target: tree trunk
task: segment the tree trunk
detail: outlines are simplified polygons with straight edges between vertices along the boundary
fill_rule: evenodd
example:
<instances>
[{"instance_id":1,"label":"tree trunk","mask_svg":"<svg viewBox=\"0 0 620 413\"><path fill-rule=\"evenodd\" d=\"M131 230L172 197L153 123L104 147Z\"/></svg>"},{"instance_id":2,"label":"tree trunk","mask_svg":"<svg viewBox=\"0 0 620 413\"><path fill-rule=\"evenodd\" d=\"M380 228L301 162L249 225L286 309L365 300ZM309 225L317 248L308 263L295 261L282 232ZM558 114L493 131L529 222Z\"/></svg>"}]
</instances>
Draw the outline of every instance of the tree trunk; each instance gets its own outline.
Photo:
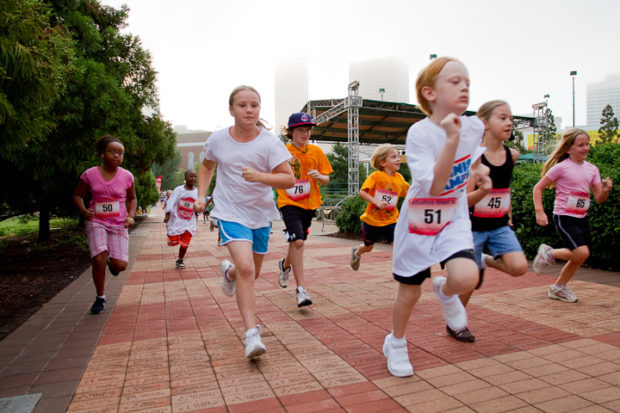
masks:
<instances>
[{"instance_id":1,"label":"tree trunk","mask_svg":"<svg viewBox=\"0 0 620 413\"><path fill-rule=\"evenodd\" d=\"M38 242L45 242L49 241L50 229L50 213L48 205L42 205L39 212L39 225Z\"/></svg>"}]
</instances>

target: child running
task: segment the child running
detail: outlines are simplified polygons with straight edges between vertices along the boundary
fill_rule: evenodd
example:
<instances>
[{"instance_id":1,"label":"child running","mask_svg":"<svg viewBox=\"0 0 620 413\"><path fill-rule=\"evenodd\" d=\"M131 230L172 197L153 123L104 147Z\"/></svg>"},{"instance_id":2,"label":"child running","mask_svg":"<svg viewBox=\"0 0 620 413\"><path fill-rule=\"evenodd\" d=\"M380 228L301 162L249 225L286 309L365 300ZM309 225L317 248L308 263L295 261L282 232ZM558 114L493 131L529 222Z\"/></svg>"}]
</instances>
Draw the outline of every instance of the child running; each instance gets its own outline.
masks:
<instances>
[{"instance_id":1,"label":"child running","mask_svg":"<svg viewBox=\"0 0 620 413\"><path fill-rule=\"evenodd\" d=\"M287 188L293 186L295 179L288 162L291 156L285 146L265 128L259 118L261 102L258 92L250 86L239 86L233 90L229 98L229 111L234 120L234 125L214 132L205 143L205 157L199 168L198 199L196 203L196 212L204 212L205 196L210 184L214 170L217 166L216 184L213 195L217 200L211 213L212 217L217 219L221 238L220 244L227 247L233 261L223 260L219 267L222 277L222 289L226 296L236 295L237 304L245 327L245 357L252 358L265 353L266 349L260 337L262 327L256 324L256 301L253 281L259 276L264 256L267 252L271 225L272 221L280 218L274 200L272 188Z\"/></svg>"},{"instance_id":2,"label":"child running","mask_svg":"<svg viewBox=\"0 0 620 413\"><path fill-rule=\"evenodd\" d=\"M504 100L493 100L482 105L476 115L482 120L485 130L483 138L483 145L486 149L480 161L489 168L492 188L478 188L471 179L467 188L474 245L474 255L480 271L480 278L476 288L480 288L486 267L492 267L515 277L521 276L527 272L527 260L511 226L510 213L511 209L510 196L510 185L514 163L519 159L519 152L506 146L502 143L510 138L513 126L513 117L509 106ZM459 342L475 342L475 337L467 327L459 331L454 331L447 324L446 331ZM460 295L461 302L466 306L474 290ZM491 255L483 253L485 246Z\"/></svg>"},{"instance_id":3,"label":"child running","mask_svg":"<svg viewBox=\"0 0 620 413\"><path fill-rule=\"evenodd\" d=\"M421 284L431 276L431 266L439 262L447 269L447 277L437 276L433 278L433 287L438 297L446 323L452 330L459 331L467 327L467 315L458 295L472 290L478 282L478 270L473 251L473 243L465 189L470 176L480 187L491 186L488 168L481 164L478 159L484 150L480 146L485 127L479 118L462 116L469 103L469 75L463 64L454 58L442 57L433 60L417 77L416 89L419 105L428 117L412 125L407 133L406 148L407 159L412 177L412 184L404 201L408 212L401 214L397 222L394 235L393 276L399 284L392 315L392 332L386 336L383 349L391 375L402 377L413 375L413 368L409 360L405 331L412 311L421 294Z\"/></svg>"},{"instance_id":4,"label":"child running","mask_svg":"<svg viewBox=\"0 0 620 413\"><path fill-rule=\"evenodd\" d=\"M198 192L195 186L197 182L197 174L192 170L185 170L185 184L175 188L170 197L166 206L165 216L164 221L167 225L168 245L173 246L180 245L178 257L176 261L176 268L181 269L185 269L184 258L192 237L196 231L196 217L194 209L194 205L196 201Z\"/></svg>"},{"instance_id":5,"label":"child running","mask_svg":"<svg viewBox=\"0 0 620 413\"><path fill-rule=\"evenodd\" d=\"M128 251L128 228L134 225L137 203L134 184L134 178L131 172L121 167L124 155L124 147L121 141L112 135L104 135L95 142L95 150L97 154L103 160L103 165L90 168L83 173L73 194L73 202L86 221L85 225L92 265L92 275L96 290L96 298L91 308L91 314L98 314L105 310L106 299L104 290L105 282L105 268L107 264L111 274L116 276L127 268L129 256ZM85 205L84 199L90 192L90 199L88 209Z\"/></svg>"},{"instance_id":6,"label":"child running","mask_svg":"<svg viewBox=\"0 0 620 413\"><path fill-rule=\"evenodd\" d=\"M362 185L359 196L369 204L360 218L362 222L363 244L353 248L350 264L351 268L355 271L359 270L361 255L373 250L374 245L382 236L390 245L394 240L394 230L399 214L397 207L399 197L404 197L409 189L409 185L398 171L400 167L400 158L398 150L392 144L382 144L376 148L371 158L371 165L377 170L368 176Z\"/></svg>"},{"instance_id":7,"label":"child running","mask_svg":"<svg viewBox=\"0 0 620 413\"><path fill-rule=\"evenodd\" d=\"M327 185L332 168L322 149L318 145L309 144L309 139L314 125L311 116L305 113L293 113L289 118L285 136L292 141L285 146L293 157L290 162L296 181L293 187L285 189L278 189L278 204L285 226L285 236L288 243L288 249L287 256L278 261L279 270L278 283L284 289L288 285L291 268L297 285L296 296L298 308L312 304L311 298L304 286L303 252L309 229L316 210L322 203L320 191L318 184Z\"/></svg>"},{"instance_id":8,"label":"child running","mask_svg":"<svg viewBox=\"0 0 620 413\"><path fill-rule=\"evenodd\" d=\"M556 249L544 244L540 245L532 265L535 273L539 274L556 259L567 261L554 283L549 287L548 297L570 303L578 301L577 296L567 285L581 265L590 255L591 234L587 214L590 204L590 187L597 202L601 203L606 201L613 186L612 180L608 177L601 180L598 168L585 160L590 150L588 134L583 130L574 128L563 132L559 145L544 165L542 171L542 178L534 187L533 196L537 225L548 226L548 218L543 209L542 194L545 188L555 185L555 197L553 215L553 223L565 247Z\"/></svg>"}]
</instances>

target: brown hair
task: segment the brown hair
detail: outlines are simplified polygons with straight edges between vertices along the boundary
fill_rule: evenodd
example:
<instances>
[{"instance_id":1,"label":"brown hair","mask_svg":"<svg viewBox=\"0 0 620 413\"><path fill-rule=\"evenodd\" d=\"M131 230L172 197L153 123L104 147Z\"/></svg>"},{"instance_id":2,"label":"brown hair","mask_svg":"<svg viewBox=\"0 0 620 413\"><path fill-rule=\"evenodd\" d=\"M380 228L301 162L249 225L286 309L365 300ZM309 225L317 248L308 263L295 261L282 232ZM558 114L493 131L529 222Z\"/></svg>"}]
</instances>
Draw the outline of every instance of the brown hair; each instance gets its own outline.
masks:
<instances>
[{"instance_id":1,"label":"brown hair","mask_svg":"<svg viewBox=\"0 0 620 413\"><path fill-rule=\"evenodd\" d=\"M576 128L571 128L562 133L561 139L558 145L555 150L543 166L541 174L541 177L544 177L547 172L555 165L569 157L568 152L570 148L575 142L577 137L581 135L585 135L589 137L586 131Z\"/></svg>"},{"instance_id":2,"label":"brown hair","mask_svg":"<svg viewBox=\"0 0 620 413\"><path fill-rule=\"evenodd\" d=\"M423 69L419 73L416 80L416 94L419 105L423 112L430 116L432 113L432 109L429 103L423 95L422 93L422 89L427 86L432 88L435 84L437 77L445 65L449 62L454 61L462 64L459 60L449 57L440 57L435 59L434 59Z\"/></svg>"},{"instance_id":3,"label":"brown hair","mask_svg":"<svg viewBox=\"0 0 620 413\"><path fill-rule=\"evenodd\" d=\"M105 134L98 139L97 140L94 144L94 149L98 156L102 155L105 151L109 143L114 142L116 142L120 144L124 147L123 143L119 139L114 136L109 134Z\"/></svg>"},{"instance_id":4,"label":"brown hair","mask_svg":"<svg viewBox=\"0 0 620 413\"><path fill-rule=\"evenodd\" d=\"M254 92L258 97L259 103L261 103L261 97L257 90L251 86L245 85L241 85L234 88L229 97L229 106L232 107L234 100L235 95L241 91L246 90L248 90ZM261 118L260 117L257 123L257 126L261 126L265 128L266 129L270 129L267 122Z\"/></svg>"},{"instance_id":5,"label":"brown hair","mask_svg":"<svg viewBox=\"0 0 620 413\"><path fill-rule=\"evenodd\" d=\"M377 170L383 170L382 165L381 167L381 162L385 161L392 150L396 150L398 154L398 149L391 144L387 143L378 146L374 151L370 161L372 166Z\"/></svg>"},{"instance_id":6,"label":"brown hair","mask_svg":"<svg viewBox=\"0 0 620 413\"><path fill-rule=\"evenodd\" d=\"M497 108L504 105L510 107L506 101L502 100L491 100L481 105L477 112L477 116L481 119L488 121L492 115L493 111Z\"/></svg>"}]
</instances>

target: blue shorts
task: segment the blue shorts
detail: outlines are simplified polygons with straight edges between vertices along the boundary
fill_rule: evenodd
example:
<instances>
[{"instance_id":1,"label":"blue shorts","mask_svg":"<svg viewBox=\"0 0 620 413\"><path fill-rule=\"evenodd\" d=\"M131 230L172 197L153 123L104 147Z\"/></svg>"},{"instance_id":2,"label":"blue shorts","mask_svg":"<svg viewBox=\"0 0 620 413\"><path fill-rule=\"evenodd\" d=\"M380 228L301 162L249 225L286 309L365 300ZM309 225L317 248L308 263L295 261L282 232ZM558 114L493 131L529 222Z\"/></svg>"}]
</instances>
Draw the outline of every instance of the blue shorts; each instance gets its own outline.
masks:
<instances>
[{"instance_id":1,"label":"blue shorts","mask_svg":"<svg viewBox=\"0 0 620 413\"><path fill-rule=\"evenodd\" d=\"M514 232L508 225L489 231L472 231L474 243L474 255L479 268L481 264L481 255L486 245L490 254L495 259L505 254L513 252L523 252L522 248Z\"/></svg>"},{"instance_id":2,"label":"blue shorts","mask_svg":"<svg viewBox=\"0 0 620 413\"><path fill-rule=\"evenodd\" d=\"M249 228L241 224L234 222L218 220L218 224L220 235L220 240L219 245L225 245L231 242L239 241L252 243L252 251L257 254L266 254L268 250L268 244L271 228L270 226L254 229Z\"/></svg>"}]
</instances>

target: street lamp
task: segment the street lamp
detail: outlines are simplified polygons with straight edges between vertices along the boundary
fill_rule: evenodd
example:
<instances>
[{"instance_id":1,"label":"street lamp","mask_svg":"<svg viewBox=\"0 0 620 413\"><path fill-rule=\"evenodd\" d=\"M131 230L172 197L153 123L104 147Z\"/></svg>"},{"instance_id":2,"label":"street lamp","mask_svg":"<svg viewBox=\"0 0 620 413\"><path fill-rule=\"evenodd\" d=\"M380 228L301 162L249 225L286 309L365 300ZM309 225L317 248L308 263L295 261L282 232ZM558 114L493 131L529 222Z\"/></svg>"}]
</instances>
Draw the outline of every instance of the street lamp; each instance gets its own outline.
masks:
<instances>
[{"instance_id":1,"label":"street lamp","mask_svg":"<svg viewBox=\"0 0 620 413\"><path fill-rule=\"evenodd\" d=\"M573 129L575 126L575 76L577 75L577 71L570 71L570 75L572 79L572 119Z\"/></svg>"}]
</instances>

